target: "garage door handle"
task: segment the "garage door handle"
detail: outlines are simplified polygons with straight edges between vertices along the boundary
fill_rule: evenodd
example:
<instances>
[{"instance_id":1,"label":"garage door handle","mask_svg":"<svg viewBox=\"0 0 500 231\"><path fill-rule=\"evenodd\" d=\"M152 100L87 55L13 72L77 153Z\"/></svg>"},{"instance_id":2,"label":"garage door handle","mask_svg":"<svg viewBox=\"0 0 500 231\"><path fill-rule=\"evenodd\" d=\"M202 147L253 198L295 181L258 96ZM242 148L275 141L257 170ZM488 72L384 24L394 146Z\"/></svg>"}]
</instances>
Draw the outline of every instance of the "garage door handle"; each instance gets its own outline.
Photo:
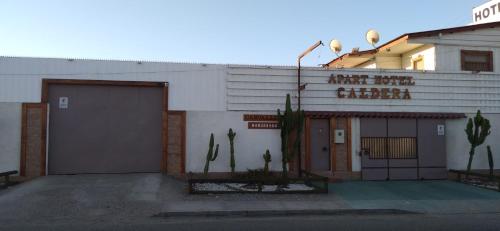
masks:
<instances>
[{"instance_id":1,"label":"garage door handle","mask_svg":"<svg viewBox=\"0 0 500 231\"><path fill-rule=\"evenodd\" d=\"M327 147L323 147L322 150L323 151L327 151Z\"/></svg>"}]
</instances>

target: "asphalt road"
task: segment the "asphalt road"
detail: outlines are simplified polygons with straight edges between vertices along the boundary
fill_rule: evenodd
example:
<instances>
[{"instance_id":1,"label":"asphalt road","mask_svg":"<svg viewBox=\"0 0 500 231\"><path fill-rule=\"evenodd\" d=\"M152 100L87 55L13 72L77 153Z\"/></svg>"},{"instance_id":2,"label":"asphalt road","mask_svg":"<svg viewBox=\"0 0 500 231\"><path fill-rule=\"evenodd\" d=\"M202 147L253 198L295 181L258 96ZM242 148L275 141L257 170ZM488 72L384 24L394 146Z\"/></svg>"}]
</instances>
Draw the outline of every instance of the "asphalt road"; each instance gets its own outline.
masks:
<instances>
[{"instance_id":1,"label":"asphalt road","mask_svg":"<svg viewBox=\"0 0 500 231\"><path fill-rule=\"evenodd\" d=\"M70 224L60 223L56 223L40 225L32 225L28 223L18 224L0 224L0 230L70 230L74 231L83 230L200 230L212 230L216 231L231 230L260 230L258 231L271 230L275 231L284 230L288 231L299 230L311 230L309 231L332 230L382 230L386 231L395 230L399 231L404 230L451 230L455 231L464 230L500 230L500 214L494 213L488 213L486 214L452 214L430 215L409 214L405 215L347 215L325 216L305 216L252 218L244 217L222 217L180 218L149 218L144 220L130 221L126 221L119 223L110 224L105 221L98 221L91 223L74 223Z\"/></svg>"},{"instance_id":2,"label":"asphalt road","mask_svg":"<svg viewBox=\"0 0 500 231\"><path fill-rule=\"evenodd\" d=\"M310 231L323 230L469 230L500 230L500 193L450 181L381 182L350 182L331 185L331 194L297 195L249 195L245 194L227 195L187 195L184 190L184 183L159 174L129 174L127 175L97 175L53 176L43 177L0 191L0 230L189 230L306 230ZM279 216L275 213L266 213L258 211L271 211L320 211L326 209L339 212L328 215L290 216ZM253 213L244 213L259 217L224 216L212 217L200 216L205 211L237 211L253 211ZM399 209L413 213L381 213L385 209ZM178 212L195 213L190 217L179 217ZM175 217L167 217L176 213Z\"/></svg>"}]
</instances>

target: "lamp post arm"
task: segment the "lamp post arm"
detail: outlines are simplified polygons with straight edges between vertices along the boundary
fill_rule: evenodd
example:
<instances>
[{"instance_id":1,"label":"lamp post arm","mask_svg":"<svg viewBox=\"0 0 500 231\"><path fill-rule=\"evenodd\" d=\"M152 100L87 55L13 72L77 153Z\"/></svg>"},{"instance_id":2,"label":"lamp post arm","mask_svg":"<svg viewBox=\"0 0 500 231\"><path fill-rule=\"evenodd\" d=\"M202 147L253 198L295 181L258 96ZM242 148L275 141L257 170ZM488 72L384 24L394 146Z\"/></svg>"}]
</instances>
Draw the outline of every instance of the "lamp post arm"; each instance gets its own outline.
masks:
<instances>
[{"instance_id":1,"label":"lamp post arm","mask_svg":"<svg viewBox=\"0 0 500 231\"><path fill-rule=\"evenodd\" d=\"M298 70L297 71L298 78L297 79L297 86L298 96L297 100L298 104L298 112L301 113L301 63L301 59L305 56L307 55L319 46L324 45L321 40L316 43L310 47L308 49L298 56L297 61ZM298 169L299 177L303 176L302 175L302 163L301 159L302 147L301 142L299 142L298 149L299 149L298 162ZM298 139L302 139L299 136Z\"/></svg>"}]
</instances>

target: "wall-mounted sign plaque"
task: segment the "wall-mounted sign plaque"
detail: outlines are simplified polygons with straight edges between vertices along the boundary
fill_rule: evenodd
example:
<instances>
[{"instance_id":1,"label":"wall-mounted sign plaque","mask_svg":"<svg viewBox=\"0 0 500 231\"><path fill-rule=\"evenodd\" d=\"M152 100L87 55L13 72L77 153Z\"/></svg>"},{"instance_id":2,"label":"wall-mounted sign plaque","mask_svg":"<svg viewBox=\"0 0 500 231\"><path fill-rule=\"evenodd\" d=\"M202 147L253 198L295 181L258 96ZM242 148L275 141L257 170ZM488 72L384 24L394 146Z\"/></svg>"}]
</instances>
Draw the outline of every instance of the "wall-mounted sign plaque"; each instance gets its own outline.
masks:
<instances>
[{"instance_id":1,"label":"wall-mounted sign plaque","mask_svg":"<svg viewBox=\"0 0 500 231\"><path fill-rule=\"evenodd\" d=\"M248 122L248 129L279 129L279 126L277 122Z\"/></svg>"}]
</instances>

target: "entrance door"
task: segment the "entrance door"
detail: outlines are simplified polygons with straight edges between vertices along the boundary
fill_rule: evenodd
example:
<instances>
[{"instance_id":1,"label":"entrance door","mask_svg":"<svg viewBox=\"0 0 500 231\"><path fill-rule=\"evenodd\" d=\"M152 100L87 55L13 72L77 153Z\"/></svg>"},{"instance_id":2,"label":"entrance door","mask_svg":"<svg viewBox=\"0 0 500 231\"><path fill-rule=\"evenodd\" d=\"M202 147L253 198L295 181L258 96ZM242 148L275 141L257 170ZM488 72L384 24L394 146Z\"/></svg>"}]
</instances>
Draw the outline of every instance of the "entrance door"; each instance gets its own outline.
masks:
<instances>
[{"instance_id":1,"label":"entrance door","mask_svg":"<svg viewBox=\"0 0 500 231\"><path fill-rule=\"evenodd\" d=\"M418 122L418 153L419 179L447 179L447 175L448 173L446 165L446 153L445 124L445 119L420 119Z\"/></svg>"},{"instance_id":2,"label":"entrance door","mask_svg":"<svg viewBox=\"0 0 500 231\"><path fill-rule=\"evenodd\" d=\"M330 170L330 144L329 139L330 141L329 120L327 119L312 119L311 122L311 134L310 138L311 142L311 171L321 172Z\"/></svg>"}]
</instances>

